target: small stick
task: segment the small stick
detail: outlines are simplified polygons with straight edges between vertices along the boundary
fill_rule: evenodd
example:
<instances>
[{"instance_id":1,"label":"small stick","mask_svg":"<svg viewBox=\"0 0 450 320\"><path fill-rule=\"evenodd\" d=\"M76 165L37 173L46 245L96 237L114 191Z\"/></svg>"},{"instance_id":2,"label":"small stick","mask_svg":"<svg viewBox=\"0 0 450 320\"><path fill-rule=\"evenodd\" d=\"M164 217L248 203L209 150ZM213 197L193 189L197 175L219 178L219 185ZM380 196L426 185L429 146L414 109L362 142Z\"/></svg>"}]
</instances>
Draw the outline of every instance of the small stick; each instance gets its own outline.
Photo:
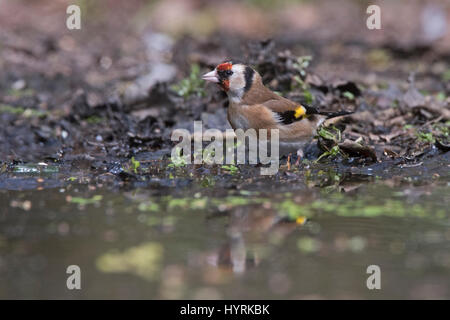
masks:
<instances>
[{"instance_id":1,"label":"small stick","mask_svg":"<svg viewBox=\"0 0 450 320\"><path fill-rule=\"evenodd\" d=\"M287 158L287 167L289 171L291 168L290 159L291 161L291 154L289 154Z\"/></svg>"}]
</instances>

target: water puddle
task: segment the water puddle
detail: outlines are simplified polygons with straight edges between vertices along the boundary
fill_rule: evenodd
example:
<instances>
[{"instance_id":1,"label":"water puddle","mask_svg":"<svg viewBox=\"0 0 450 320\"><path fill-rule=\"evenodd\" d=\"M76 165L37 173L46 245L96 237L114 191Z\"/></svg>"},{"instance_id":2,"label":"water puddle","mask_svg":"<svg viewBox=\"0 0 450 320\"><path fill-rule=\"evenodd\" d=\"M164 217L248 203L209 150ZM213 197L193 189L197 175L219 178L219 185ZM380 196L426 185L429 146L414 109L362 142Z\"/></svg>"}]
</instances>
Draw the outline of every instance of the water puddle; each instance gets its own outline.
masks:
<instances>
[{"instance_id":1,"label":"water puddle","mask_svg":"<svg viewBox=\"0 0 450 320\"><path fill-rule=\"evenodd\" d=\"M276 299L321 298L450 298L447 282L450 274L450 222L447 166L430 163L420 176L417 167L407 169L409 174L395 180L396 170L391 171L392 178L378 177L383 172L375 167L372 175L364 174L368 168L353 172L319 168L297 172L282 172L275 178L260 178L244 171L217 177L204 174L197 177L175 170L172 178L146 176L120 186L100 184L86 173L76 173L59 170L44 171L37 166L19 166L1 176L0 205L0 298L185 298L189 299L222 298ZM82 270L82 290L75 292L66 289L66 267L77 264ZM381 290L369 290L366 285L368 265L379 265L382 274Z\"/></svg>"}]
</instances>

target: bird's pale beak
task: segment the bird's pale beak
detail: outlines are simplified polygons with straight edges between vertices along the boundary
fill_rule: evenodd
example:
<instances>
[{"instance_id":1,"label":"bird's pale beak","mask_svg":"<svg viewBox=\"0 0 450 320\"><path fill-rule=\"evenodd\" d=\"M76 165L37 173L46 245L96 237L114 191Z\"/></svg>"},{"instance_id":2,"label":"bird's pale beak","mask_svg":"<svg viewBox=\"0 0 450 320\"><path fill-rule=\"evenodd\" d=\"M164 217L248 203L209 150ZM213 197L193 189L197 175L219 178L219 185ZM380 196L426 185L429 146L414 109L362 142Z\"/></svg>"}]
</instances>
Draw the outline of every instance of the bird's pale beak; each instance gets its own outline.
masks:
<instances>
[{"instance_id":1,"label":"bird's pale beak","mask_svg":"<svg viewBox=\"0 0 450 320\"><path fill-rule=\"evenodd\" d=\"M202 78L204 80L216 83L220 82L219 81L216 70L214 70L210 72L203 75Z\"/></svg>"}]
</instances>

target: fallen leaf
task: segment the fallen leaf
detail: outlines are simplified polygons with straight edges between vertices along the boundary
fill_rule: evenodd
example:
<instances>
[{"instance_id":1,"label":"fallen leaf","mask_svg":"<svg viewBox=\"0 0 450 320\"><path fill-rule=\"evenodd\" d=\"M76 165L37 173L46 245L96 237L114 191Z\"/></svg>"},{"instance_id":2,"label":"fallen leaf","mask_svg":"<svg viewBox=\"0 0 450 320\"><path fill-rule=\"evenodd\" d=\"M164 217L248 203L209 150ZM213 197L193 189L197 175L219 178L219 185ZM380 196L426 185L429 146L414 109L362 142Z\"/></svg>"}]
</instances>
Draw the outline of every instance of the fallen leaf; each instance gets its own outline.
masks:
<instances>
[{"instance_id":1,"label":"fallen leaf","mask_svg":"<svg viewBox=\"0 0 450 320\"><path fill-rule=\"evenodd\" d=\"M377 157L374 149L368 146L365 146L355 142L348 139L347 139L337 145L344 151L350 154L362 156L369 158L370 158L374 161L377 161Z\"/></svg>"},{"instance_id":2,"label":"fallen leaf","mask_svg":"<svg viewBox=\"0 0 450 320\"><path fill-rule=\"evenodd\" d=\"M384 154L387 156L395 158L400 156L395 152L389 149L385 148L384 150Z\"/></svg>"}]
</instances>

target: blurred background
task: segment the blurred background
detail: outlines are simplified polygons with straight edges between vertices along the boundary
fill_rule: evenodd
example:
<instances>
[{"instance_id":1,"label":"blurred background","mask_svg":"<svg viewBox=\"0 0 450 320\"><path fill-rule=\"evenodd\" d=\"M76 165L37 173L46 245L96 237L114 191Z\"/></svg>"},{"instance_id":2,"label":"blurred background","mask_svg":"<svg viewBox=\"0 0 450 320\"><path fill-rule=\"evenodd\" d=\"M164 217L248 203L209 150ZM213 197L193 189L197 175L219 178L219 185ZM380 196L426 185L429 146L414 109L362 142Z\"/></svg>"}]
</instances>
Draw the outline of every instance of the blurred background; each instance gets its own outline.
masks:
<instances>
[{"instance_id":1,"label":"blurred background","mask_svg":"<svg viewBox=\"0 0 450 320\"><path fill-rule=\"evenodd\" d=\"M422 57L424 62L412 60L410 69L422 73L442 73L446 70L442 63L450 52L449 2L444 0L399 0L395 1L329 0L310 1L306 0L288 0L270 1L266 0L222 1L183 0L147 1L140 0L122 1L107 0L97 1L45 1L7 0L2 2L2 9L0 13L2 33L0 38L3 51L1 62L3 67L19 69L25 65L38 71L56 74L76 73L75 68L85 68L88 83L95 85L96 81L118 78L112 73L117 67L127 68L129 74L134 61L137 69L144 58L149 58L145 52L145 39L153 43L154 49L163 49L170 41L183 47L170 53L180 56L170 58L184 61L186 71L193 60L209 57L211 63L226 57L237 55L247 58L243 53L248 42L275 38L278 52L287 47L298 53L312 53L317 64L323 58L328 61L318 72L337 74L344 72L346 76L356 72L362 74L369 70L376 72L397 67L396 59ZM64 27L67 16L65 9L71 4L80 5L82 12L82 29L71 31ZM367 15L366 10L371 3L381 7L382 30L369 30L366 26ZM161 33L168 37L163 40L149 37L155 33ZM92 68L100 66L99 61L103 61L101 72ZM188 37L196 41L186 41ZM40 57L35 62L32 57ZM341 67L340 62L347 62Z\"/></svg>"},{"instance_id":2,"label":"blurred background","mask_svg":"<svg viewBox=\"0 0 450 320\"><path fill-rule=\"evenodd\" d=\"M119 102L126 111L147 110L133 114L141 120L148 116L165 118L158 129L163 132L176 123L183 127L189 126L180 122L187 117L199 120L202 112L215 112L225 107L225 97L215 86L204 86L199 75L225 59L233 58L251 63L263 76L264 82L273 89L289 95L295 89L305 89L305 83L318 89L328 86L336 87L350 81L353 95L360 93L355 86L376 90L395 86L389 97L380 103L386 106L398 97L399 93L408 89L410 75L422 93L436 97L442 105L448 95L450 78L449 64L450 46L450 3L444 0L373 1L339 0L300 1L288 0L203 1L199 0L132 1L47 1L5 0L0 13L0 66L3 71L0 77L0 94L11 112L17 105L46 112L54 109L57 114L66 116L73 112L89 113L90 107ZM174 99L165 97L165 89L155 89L159 84L166 84L184 98L199 95L208 99L190 101L198 106L189 110L180 103L173 110ZM66 25L66 7L75 3L81 7L81 30L67 30ZM366 26L367 6L375 3L381 7L381 30L369 30ZM307 101L317 98L319 105L333 107L335 100L299 90L300 97ZM15 152L25 159L33 160L33 155L42 155L42 149L37 147L34 153L19 150L22 142L18 142ZM0 140L0 148L3 152L3 159L11 159L9 149L15 142ZM216 119L211 118L211 126L226 128L228 123L219 119L224 116L223 109ZM72 108L81 95L86 108ZM170 119L174 112L183 117ZM298 64L297 57L306 57ZM156 128L149 128L147 135Z\"/></svg>"},{"instance_id":3,"label":"blurred background","mask_svg":"<svg viewBox=\"0 0 450 320\"><path fill-rule=\"evenodd\" d=\"M0 0L0 298L56 298L245 299L400 298L421 299L450 297L448 284L450 265L449 200L450 0L387 0L383 1L343 0L149 0ZM245 61L260 71L267 86L290 98L332 110L350 109L356 111L328 142L336 145L342 137L365 152L349 149L335 155L326 150L294 165L284 159L276 177L264 177L252 166L188 166L170 161L170 135L174 128L192 129L193 120L203 120L205 128L227 129L225 94L199 77L227 57ZM366 286L366 266L378 263L382 271L382 291L369 291ZM82 269L82 291L66 289L66 266L77 263ZM72 3L81 7L81 30L66 29L67 8ZM373 3L381 7L381 30L368 30L366 8ZM325 154L323 161L315 162L320 153Z\"/></svg>"}]
</instances>

